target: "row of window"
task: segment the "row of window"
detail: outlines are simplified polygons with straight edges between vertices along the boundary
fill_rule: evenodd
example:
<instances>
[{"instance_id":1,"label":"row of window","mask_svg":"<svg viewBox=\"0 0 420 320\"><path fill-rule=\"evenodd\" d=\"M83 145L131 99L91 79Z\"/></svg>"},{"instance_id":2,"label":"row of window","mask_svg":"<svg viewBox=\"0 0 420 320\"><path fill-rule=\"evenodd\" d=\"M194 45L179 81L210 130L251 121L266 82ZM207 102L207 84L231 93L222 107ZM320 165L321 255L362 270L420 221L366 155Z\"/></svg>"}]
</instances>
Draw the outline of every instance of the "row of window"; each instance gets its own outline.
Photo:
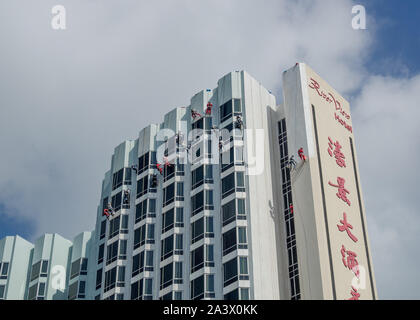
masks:
<instances>
[{"instance_id":1,"label":"row of window","mask_svg":"<svg viewBox=\"0 0 420 320\"><path fill-rule=\"evenodd\" d=\"M295 232L294 219L290 209L293 205L291 186L290 170L288 166L288 158L287 135L286 120L282 119L278 124L280 159L280 165L282 177L282 188L284 207L284 216L286 228L286 241L288 257L289 275L291 294L291 300L297 300L301 298L300 291L299 275L297 253Z\"/></svg>"}]
</instances>

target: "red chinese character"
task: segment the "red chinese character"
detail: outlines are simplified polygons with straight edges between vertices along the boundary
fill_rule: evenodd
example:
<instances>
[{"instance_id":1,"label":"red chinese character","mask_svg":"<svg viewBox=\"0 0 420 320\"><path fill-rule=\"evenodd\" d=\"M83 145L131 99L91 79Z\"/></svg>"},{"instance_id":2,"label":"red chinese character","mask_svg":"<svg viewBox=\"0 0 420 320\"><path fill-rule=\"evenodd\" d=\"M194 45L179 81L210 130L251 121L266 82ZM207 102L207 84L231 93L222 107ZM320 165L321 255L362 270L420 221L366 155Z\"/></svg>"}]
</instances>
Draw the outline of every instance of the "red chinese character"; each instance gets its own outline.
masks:
<instances>
[{"instance_id":1,"label":"red chinese character","mask_svg":"<svg viewBox=\"0 0 420 320\"><path fill-rule=\"evenodd\" d=\"M329 143L328 142L329 147L328 148L328 152L331 157L334 155L337 164L341 167L346 167L345 161L345 157L341 150L342 147L338 141L337 141L334 143L330 137L328 137Z\"/></svg>"},{"instance_id":2,"label":"red chinese character","mask_svg":"<svg viewBox=\"0 0 420 320\"><path fill-rule=\"evenodd\" d=\"M352 289L350 293L351 293L352 297L347 300L359 300L360 296L361 295L357 292L357 288L356 290L352 285Z\"/></svg>"},{"instance_id":3,"label":"red chinese character","mask_svg":"<svg viewBox=\"0 0 420 320\"><path fill-rule=\"evenodd\" d=\"M345 179L340 177L338 177L337 180L338 185L335 185L330 182L329 181L329 185L333 186L338 188L338 193L336 194L338 198L342 199L345 202L350 206L351 204L350 200L347 198L347 194L350 192L344 187L345 181Z\"/></svg>"},{"instance_id":4,"label":"red chinese character","mask_svg":"<svg viewBox=\"0 0 420 320\"><path fill-rule=\"evenodd\" d=\"M343 244L341 250L342 260L342 261L345 267L354 272L357 277L359 277L359 274L358 261L356 260L357 254L349 250L346 250ZM347 254L347 258L346 256Z\"/></svg>"},{"instance_id":5,"label":"red chinese character","mask_svg":"<svg viewBox=\"0 0 420 320\"><path fill-rule=\"evenodd\" d=\"M349 223L347 221L347 217L345 211L343 214L343 220L340 220L340 223L343 225L337 225L338 228L340 232L346 231L349 237L355 242L359 241L358 240L357 237L356 237L351 233L350 229L353 229L353 226Z\"/></svg>"}]
</instances>

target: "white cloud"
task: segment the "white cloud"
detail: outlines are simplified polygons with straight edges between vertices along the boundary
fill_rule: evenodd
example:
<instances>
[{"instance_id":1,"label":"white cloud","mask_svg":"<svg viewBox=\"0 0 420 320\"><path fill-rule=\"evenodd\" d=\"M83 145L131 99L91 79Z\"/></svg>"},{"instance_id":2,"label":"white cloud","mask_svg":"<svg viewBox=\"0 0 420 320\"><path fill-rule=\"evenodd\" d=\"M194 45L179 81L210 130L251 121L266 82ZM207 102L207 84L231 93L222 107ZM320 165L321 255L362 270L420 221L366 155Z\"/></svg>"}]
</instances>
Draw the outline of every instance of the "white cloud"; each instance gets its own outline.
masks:
<instances>
[{"instance_id":1,"label":"white cloud","mask_svg":"<svg viewBox=\"0 0 420 320\"><path fill-rule=\"evenodd\" d=\"M420 137L417 120L420 116L420 111L417 107L420 89L420 75L410 78L397 78L377 76L370 77L363 87L360 95L354 102L354 125L358 148L359 161L367 211L368 223L372 245L372 252L377 281L379 295L383 298L413 298L418 297L417 288L420 283L414 275L420 259L416 254L420 237L418 230L420 223L420 217L416 201L419 195L418 184L420 177L420 172L416 166L420 155Z\"/></svg>"}]
</instances>

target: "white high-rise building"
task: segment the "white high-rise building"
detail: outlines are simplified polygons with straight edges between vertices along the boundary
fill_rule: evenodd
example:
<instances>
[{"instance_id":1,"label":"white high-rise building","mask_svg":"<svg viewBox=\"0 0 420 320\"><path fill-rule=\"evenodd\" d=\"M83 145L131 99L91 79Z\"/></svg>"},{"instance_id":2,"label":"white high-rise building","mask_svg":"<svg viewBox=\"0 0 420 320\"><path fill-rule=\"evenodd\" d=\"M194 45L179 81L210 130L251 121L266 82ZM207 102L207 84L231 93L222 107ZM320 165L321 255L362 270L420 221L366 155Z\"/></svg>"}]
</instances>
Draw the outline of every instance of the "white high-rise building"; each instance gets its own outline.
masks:
<instances>
[{"instance_id":1,"label":"white high-rise building","mask_svg":"<svg viewBox=\"0 0 420 320\"><path fill-rule=\"evenodd\" d=\"M216 88L201 91L192 98L189 106L175 109L166 114L162 123L151 125L141 130L137 139L125 141L115 148L110 167L103 180L95 230L78 235L73 242L64 243L60 238L61 254L54 253L54 242L44 235L42 251L38 240L34 248L14 250L12 256L28 256L27 274L31 275L39 262L48 261L45 277L55 284L41 296L34 294L41 281L28 278L25 283L26 294L19 296L9 296L6 291L23 284L9 281L7 290L0 281L0 298L91 299L338 299L377 299L369 245L349 105L336 91L304 64L298 64L283 74L284 103L278 107L275 97L257 81L244 71L230 73L219 80ZM58 273L52 273L55 266L62 266L66 271L64 287L57 286ZM4 264L14 258L4 254L0 241L0 255Z\"/></svg>"}]
</instances>

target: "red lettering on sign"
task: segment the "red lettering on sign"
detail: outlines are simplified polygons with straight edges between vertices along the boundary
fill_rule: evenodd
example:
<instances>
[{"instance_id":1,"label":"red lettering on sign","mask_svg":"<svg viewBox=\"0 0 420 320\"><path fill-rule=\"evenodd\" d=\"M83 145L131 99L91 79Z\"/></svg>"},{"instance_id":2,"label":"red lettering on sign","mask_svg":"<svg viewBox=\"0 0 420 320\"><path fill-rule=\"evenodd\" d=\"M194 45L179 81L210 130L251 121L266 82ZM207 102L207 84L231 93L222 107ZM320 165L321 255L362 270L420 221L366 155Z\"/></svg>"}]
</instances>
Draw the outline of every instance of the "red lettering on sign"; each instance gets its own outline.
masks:
<instances>
[{"instance_id":1,"label":"red lettering on sign","mask_svg":"<svg viewBox=\"0 0 420 320\"><path fill-rule=\"evenodd\" d=\"M356 290L352 285L352 289L350 293L351 293L352 297L347 300L359 300L360 296L361 295L357 292L357 288Z\"/></svg>"},{"instance_id":2,"label":"red lettering on sign","mask_svg":"<svg viewBox=\"0 0 420 320\"><path fill-rule=\"evenodd\" d=\"M351 204L350 200L347 198L347 194L351 193L344 187L345 181L345 179L341 177L337 177L337 185L334 184L329 181L329 185L333 186L338 188L338 192L336 193L337 197L341 199L345 202L350 206Z\"/></svg>"},{"instance_id":3,"label":"red lettering on sign","mask_svg":"<svg viewBox=\"0 0 420 320\"><path fill-rule=\"evenodd\" d=\"M341 150L343 148L342 147L339 142L340 141L333 142L331 138L329 136L328 138L329 142L328 143L328 152L331 157L335 156L336 162L340 167L346 167L345 158L345 157Z\"/></svg>"},{"instance_id":4,"label":"red lettering on sign","mask_svg":"<svg viewBox=\"0 0 420 320\"><path fill-rule=\"evenodd\" d=\"M356 237L351 233L350 229L353 229L353 227L347 220L347 216L345 212L343 214L343 220L339 220L342 225L337 225L338 228L340 232L346 231L349 237L355 242L359 241L358 240L357 237Z\"/></svg>"}]
</instances>

